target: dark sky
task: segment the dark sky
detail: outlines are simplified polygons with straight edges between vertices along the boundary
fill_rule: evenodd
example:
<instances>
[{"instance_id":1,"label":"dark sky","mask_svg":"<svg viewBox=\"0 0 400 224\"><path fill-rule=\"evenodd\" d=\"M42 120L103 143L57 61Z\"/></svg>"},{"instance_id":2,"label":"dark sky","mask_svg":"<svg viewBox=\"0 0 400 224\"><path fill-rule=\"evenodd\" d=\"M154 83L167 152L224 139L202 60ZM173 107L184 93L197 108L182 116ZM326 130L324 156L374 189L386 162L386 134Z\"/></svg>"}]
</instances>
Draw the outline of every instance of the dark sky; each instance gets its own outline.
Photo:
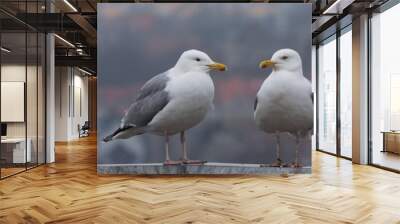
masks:
<instances>
[{"instance_id":1,"label":"dark sky","mask_svg":"<svg viewBox=\"0 0 400 224\"><path fill-rule=\"evenodd\" d=\"M257 90L270 71L257 68L260 60L270 58L275 51L282 48L291 48L299 52L303 61L303 70L306 77L311 80L311 4L306 4L222 3L198 4L165 4L144 3L140 4L121 4L103 3L98 5L98 36L99 136L103 137L117 127L124 111L134 99L138 89L145 81L173 66L182 52L191 49L197 49L205 52L214 60L228 65L228 72L212 75L216 86L215 109L211 111L203 123L189 132L188 139L192 157L217 162L259 163L274 160L274 140L257 129L254 124L252 107ZM127 140L107 144L99 143L99 163L109 163L158 162L163 159L163 137L144 135ZM304 162L310 164L310 147L308 142L302 147L307 149L307 156L303 158ZM287 159L292 159L295 150L286 149ZM176 157L181 152L173 142ZM287 137L288 147L295 141L291 138ZM254 145L249 153L248 144ZM196 150L202 146L202 151ZM226 158L228 148L230 152Z\"/></svg>"}]
</instances>

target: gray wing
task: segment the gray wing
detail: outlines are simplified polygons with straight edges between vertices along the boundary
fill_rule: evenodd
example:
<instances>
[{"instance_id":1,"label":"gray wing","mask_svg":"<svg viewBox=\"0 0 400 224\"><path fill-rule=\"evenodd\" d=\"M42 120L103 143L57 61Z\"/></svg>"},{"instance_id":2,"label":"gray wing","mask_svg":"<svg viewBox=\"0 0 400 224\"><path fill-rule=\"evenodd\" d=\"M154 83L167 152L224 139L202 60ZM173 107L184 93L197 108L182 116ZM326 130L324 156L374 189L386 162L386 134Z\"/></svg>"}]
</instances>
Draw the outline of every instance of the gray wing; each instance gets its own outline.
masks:
<instances>
[{"instance_id":1,"label":"gray wing","mask_svg":"<svg viewBox=\"0 0 400 224\"><path fill-rule=\"evenodd\" d=\"M129 108L126 114L122 119L121 123L121 127L127 127L132 126L137 128L146 126L154 117L157 113L163 109L169 102L169 98L168 94L165 90L165 88L169 79L167 75L168 72L165 72L158 75L146 82L140 90L137 97L135 101Z\"/></svg>"}]
</instances>

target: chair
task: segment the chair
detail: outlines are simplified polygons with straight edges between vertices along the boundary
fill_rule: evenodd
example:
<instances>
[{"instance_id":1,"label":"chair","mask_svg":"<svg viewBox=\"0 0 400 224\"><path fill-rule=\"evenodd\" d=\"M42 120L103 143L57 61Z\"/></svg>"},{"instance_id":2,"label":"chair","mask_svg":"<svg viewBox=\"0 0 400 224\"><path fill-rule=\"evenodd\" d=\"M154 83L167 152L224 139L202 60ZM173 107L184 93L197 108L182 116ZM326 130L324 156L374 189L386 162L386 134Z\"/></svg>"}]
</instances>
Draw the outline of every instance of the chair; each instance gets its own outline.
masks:
<instances>
[{"instance_id":1,"label":"chair","mask_svg":"<svg viewBox=\"0 0 400 224\"><path fill-rule=\"evenodd\" d=\"M78 126L79 138L84 137L85 137L89 136L89 132L90 126L89 121L85 121L85 123L80 127L79 123Z\"/></svg>"}]
</instances>

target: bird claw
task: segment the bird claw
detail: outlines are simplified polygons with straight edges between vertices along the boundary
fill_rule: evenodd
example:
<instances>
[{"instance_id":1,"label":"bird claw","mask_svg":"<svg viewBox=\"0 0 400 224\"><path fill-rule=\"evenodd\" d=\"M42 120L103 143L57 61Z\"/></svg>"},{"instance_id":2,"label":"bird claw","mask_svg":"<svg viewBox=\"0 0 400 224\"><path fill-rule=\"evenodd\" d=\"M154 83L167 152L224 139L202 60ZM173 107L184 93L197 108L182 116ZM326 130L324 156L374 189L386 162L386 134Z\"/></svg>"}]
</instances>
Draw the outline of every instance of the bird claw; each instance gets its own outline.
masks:
<instances>
[{"instance_id":1,"label":"bird claw","mask_svg":"<svg viewBox=\"0 0 400 224\"><path fill-rule=\"evenodd\" d=\"M282 161L279 157L276 162L275 162L270 166L277 167L282 167L283 166Z\"/></svg>"},{"instance_id":2,"label":"bird claw","mask_svg":"<svg viewBox=\"0 0 400 224\"><path fill-rule=\"evenodd\" d=\"M180 165L181 163L181 161L166 160L166 162L165 160L163 164L164 166L175 165Z\"/></svg>"},{"instance_id":3,"label":"bird claw","mask_svg":"<svg viewBox=\"0 0 400 224\"><path fill-rule=\"evenodd\" d=\"M183 159L182 162L183 164L190 165L203 165L208 161L199 160L195 160Z\"/></svg>"},{"instance_id":4,"label":"bird claw","mask_svg":"<svg viewBox=\"0 0 400 224\"><path fill-rule=\"evenodd\" d=\"M299 168L303 167L302 164L296 163L292 163L291 166L293 168Z\"/></svg>"},{"instance_id":5,"label":"bird claw","mask_svg":"<svg viewBox=\"0 0 400 224\"><path fill-rule=\"evenodd\" d=\"M283 164L281 159L277 159L277 161L271 164L261 164L260 167L282 167L286 165L284 164Z\"/></svg>"}]
</instances>

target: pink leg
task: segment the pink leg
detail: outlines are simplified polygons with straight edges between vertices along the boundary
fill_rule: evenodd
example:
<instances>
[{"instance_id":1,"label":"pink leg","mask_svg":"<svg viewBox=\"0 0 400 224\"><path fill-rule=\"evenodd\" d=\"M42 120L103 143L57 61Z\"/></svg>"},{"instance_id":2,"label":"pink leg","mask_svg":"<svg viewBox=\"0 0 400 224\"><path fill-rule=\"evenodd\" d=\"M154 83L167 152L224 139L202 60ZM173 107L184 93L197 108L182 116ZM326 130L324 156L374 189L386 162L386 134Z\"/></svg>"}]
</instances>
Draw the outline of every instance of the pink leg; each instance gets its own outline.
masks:
<instances>
[{"instance_id":1,"label":"pink leg","mask_svg":"<svg viewBox=\"0 0 400 224\"><path fill-rule=\"evenodd\" d=\"M207 162L206 161L196 160L189 160L187 154L186 142L185 133L183 130L180 135L181 142L182 146L182 154L183 154L182 158L182 162L183 164L198 165L202 165Z\"/></svg>"},{"instance_id":2,"label":"pink leg","mask_svg":"<svg viewBox=\"0 0 400 224\"><path fill-rule=\"evenodd\" d=\"M164 165L178 165L182 163L179 161L174 161L170 159L169 152L169 137L167 133L167 132L164 133L165 139L165 160L163 164Z\"/></svg>"}]
</instances>

